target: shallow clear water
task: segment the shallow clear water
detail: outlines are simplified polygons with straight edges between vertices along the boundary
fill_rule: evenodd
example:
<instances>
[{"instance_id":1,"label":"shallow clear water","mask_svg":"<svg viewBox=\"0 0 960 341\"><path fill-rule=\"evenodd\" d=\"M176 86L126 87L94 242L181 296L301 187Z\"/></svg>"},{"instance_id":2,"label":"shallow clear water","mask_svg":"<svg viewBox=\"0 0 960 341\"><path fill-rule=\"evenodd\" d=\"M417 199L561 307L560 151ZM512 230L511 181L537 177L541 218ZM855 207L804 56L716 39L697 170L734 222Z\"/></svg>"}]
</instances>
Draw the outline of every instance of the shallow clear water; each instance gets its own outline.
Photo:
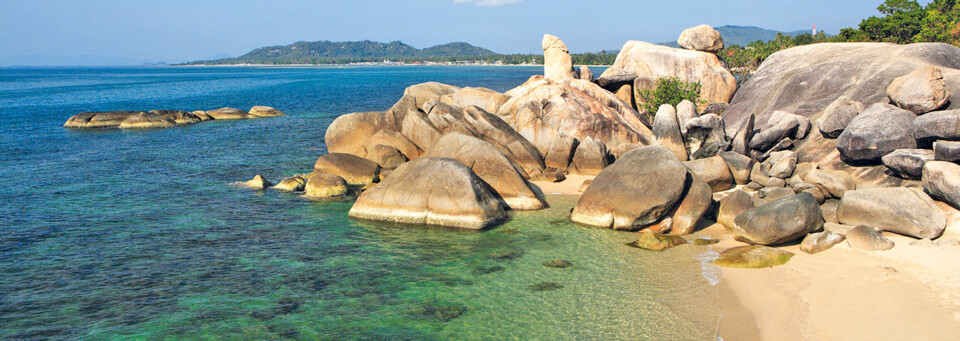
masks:
<instances>
[{"instance_id":1,"label":"shallow clear water","mask_svg":"<svg viewBox=\"0 0 960 341\"><path fill-rule=\"evenodd\" d=\"M100 339L122 338L479 339L715 339L718 300L697 259L708 247L685 245L658 254L626 247L633 234L576 226L566 218L576 199L549 195L550 209L532 212L512 212L512 220L492 230L479 232L367 222L346 218L352 199L318 202L275 191L250 191L227 184L261 174L273 180L310 170L315 159L324 152L323 132L337 114L384 109L397 100L406 86L427 81L506 90L543 71L535 67L368 67L360 68L212 68L0 69L0 231L0 339L71 338ZM152 131L76 131L60 127L69 116L82 111L117 110L247 108L259 104L273 106L289 114L279 118L207 123ZM574 264L562 270L541 265L557 258ZM538 285L555 290L531 290Z\"/></svg>"}]
</instances>

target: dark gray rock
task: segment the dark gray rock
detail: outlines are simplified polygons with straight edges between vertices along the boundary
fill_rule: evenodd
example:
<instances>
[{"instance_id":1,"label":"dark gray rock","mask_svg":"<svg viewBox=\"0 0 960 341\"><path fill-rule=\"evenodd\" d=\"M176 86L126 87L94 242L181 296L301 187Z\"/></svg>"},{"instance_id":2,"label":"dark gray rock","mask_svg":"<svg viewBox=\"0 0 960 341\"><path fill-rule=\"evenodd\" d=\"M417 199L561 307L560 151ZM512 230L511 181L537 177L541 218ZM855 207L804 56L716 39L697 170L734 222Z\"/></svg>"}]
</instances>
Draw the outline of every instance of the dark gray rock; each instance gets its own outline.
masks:
<instances>
[{"instance_id":1,"label":"dark gray rock","mask_svg":"<svg viewBox=\"0 0 960 341\"><path fill-rule=\"evenodd\" d=\"M820 131L823 136L829 138L837 138L840 134L853 119L864 110L863 104L853 100L849 97L844 95L838 98L826 108L817 122Z\"/></svg>"},{"instance_id":2,"label":"dark gray rock","mask_svg":"<svg viewBox=\"0 0 960 341\"><path fill-rule=\"evenodd\" d=\"M912 122L918 117L913 113L882 102L869 107L862 113L854 118L836 141L836 147L840 151L842 159L847 162L856 164L877 162L885 155L897 149L910 149L918 147Z\"/></svg>"},{"instance_id":3,"label":"dark gray rock","mask_svg":"<svg viewBox=\"0 0 960 341\"><path fill-rule=\"evenodd\" d=\"M915 129L915 137L927 146L934 141L939 139L954 140L960 139L960 110L947 110L928 113L919 117L912 122Z\"/></svg>"},{"instance_id":4,"label":"dark gray rock","mask_svg":"<svg viewBox=\"0 0 960 341\"><path fill-rule=\"evenodd\" d=\"M934 198L948 203L955 207L960 207L960 165L954 163L942 161L932 161L927 163L922 170L922 185L927 192Z\"/></svg>"},{"instance_id":5,"label":"dark gray rock","mask_svg":"<svg viewBox=\"0 0 960 341\"><path fill-rule=\"evenodd\" d=\"M800 126L799 120L783 119L785 120L780 120L774 125L766 129L762 129L760 133L755 134L751 140L749 145L751 149L761 151L766 151L778 143L785 138L796 136Z\"/></svg>"},{"instance_id":6,"label":"dark gray rock","mask_svg":"<svg viewBox=\"0 0 960 341\"><path fill-rule=\"evenodd\" d=\"M773 178L786 179L792 175L797 165L797 156L795 152L791 151L778 151L771 154L768 159L761 163L761 170L766 175Z\"/></svg>"},{"instance_id":7,"label":"dark gray rock","mask_svg":"<svg viewBox=\"0 0 960 341\"><path fill-rule=\"evenodd\" d=\"M733 232L736 240L755 244L768 245L775 245L795 240L822 227L823 219L819 205L813 195L802 193L772 201L744 212L736 218Z\"/></svg>"},{"instance_id":8,"label":"dark gray rock","mask_svg":"<svg viewBox=\"0 0 960 341\"><path fill-rule=\"evenodd\" d=\"M725 132L725 123L720 117L714 114L705 114L687 121L685 125L686 135L684 136L686 145L692 159L704 158L714 156L727 144Z\"/></svg>"},{"instance_id":9,"label":"dark gray rock","mask_svg":"<svg viewBox=\"0 0 960 341\"><path fill-rule=\"evenodd\" d=\"M946 141L938 141L933 144L934 156L935 160L940 161L956 162L960 162L960 142Z\"/></svg>"},{"instance_id":10,"label":"dark gray rock","mask_svg":"<svg viewBox=\"0 0 960 341\"><path fill-rule=\"evenodd\" d=\"M934 160L934 151L925 149L898 149L882 157L882 161L884 165L898 176L907 179L918 179L921 177L924 164Z\"/></svg>"}]
</instances>

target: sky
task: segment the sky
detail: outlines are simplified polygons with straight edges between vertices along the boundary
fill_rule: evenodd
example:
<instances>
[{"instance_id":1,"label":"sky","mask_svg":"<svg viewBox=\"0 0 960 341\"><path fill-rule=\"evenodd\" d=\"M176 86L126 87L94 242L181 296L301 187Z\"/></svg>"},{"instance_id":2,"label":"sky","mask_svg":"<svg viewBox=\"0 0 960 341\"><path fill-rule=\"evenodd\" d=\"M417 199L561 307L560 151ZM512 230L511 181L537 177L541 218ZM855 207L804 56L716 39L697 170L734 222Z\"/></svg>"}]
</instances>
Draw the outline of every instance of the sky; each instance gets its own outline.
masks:
<instances>
[{"instance_id":1,"label":"sky","mask_svg":"<svg viewBox=\"0 0 960 341\"><path fill-rule=\"evenodd\" d=\"M344 41L368 40L386 42L398 40L418 48L459 41L487 48L499 53L539 53L543 33L555 34L564 40L572 52L594 52L602 50L617 50L628 40L662 42L675 40L683 29L701 24L753 26L781 31L810 30L815 23L819 29L833 34L846 27L854 27L864 18L879 14L875 9L883 0L808 0L804 1L750 0L723 1L719 0L593 0L362 0L318 1L296 0L166 0L89 0L0 0L0 65L95 65L138 64L163 61L168 63L237 56L259 47L317 40Z\"/></svg>"}]
</instances>

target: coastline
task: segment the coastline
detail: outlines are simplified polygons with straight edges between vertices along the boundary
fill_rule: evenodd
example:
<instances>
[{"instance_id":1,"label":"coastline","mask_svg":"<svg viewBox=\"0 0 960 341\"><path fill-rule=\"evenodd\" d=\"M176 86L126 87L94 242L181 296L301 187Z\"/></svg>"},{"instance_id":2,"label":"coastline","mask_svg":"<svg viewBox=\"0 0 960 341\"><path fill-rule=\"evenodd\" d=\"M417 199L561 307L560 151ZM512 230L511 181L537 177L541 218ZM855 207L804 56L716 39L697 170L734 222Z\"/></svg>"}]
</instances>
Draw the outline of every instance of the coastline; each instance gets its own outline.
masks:
<instances>
[{"instance_id":1,"label":"coastline","mask_svg":"<svg viewBox=\"0 0 960 341\"><path fill-rule=\"evenodd\" d=\"M960 246L921 246L915 239L890 233L883 233L897 244L892 250L873 252L852 249L844 242L818 254L808 254L800 250L798 241L777 248L794 253L794 257L784 265L763 269L721 268L723 275L719 285L721 318L717 332L723 340L878 340L883 339L952 340L960 339ZM715 252L742 245L721 225L711 221L710 225L694 233L720 240L712 247ZM583 181L592 177L573 175L560 183L534 182L547 194L579 195L578 189ZM947 229L939 240L960 239L960 217L951 216Z\"/></svg>"}]
</instances>

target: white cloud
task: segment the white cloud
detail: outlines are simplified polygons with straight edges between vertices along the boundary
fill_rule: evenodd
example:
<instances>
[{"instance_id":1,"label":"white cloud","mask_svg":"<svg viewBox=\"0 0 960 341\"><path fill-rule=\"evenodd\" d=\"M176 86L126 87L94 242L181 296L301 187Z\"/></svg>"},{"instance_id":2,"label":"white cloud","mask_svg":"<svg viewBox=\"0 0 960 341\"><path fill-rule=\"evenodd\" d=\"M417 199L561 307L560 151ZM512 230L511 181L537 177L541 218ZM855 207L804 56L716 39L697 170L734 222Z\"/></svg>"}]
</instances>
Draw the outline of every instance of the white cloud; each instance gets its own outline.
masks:
<instances>
[{"instance_id":1,"label":"white cloud","mask_svg":"<svg viewBox=\"0 0 960 341\"><path fill-rule=\"evenodd\" d=\"M523 0L454 0L454 3L471 3L477 6L498 6L511 4L515 4L520 2Z\"/></svg>"}]
</instances>

